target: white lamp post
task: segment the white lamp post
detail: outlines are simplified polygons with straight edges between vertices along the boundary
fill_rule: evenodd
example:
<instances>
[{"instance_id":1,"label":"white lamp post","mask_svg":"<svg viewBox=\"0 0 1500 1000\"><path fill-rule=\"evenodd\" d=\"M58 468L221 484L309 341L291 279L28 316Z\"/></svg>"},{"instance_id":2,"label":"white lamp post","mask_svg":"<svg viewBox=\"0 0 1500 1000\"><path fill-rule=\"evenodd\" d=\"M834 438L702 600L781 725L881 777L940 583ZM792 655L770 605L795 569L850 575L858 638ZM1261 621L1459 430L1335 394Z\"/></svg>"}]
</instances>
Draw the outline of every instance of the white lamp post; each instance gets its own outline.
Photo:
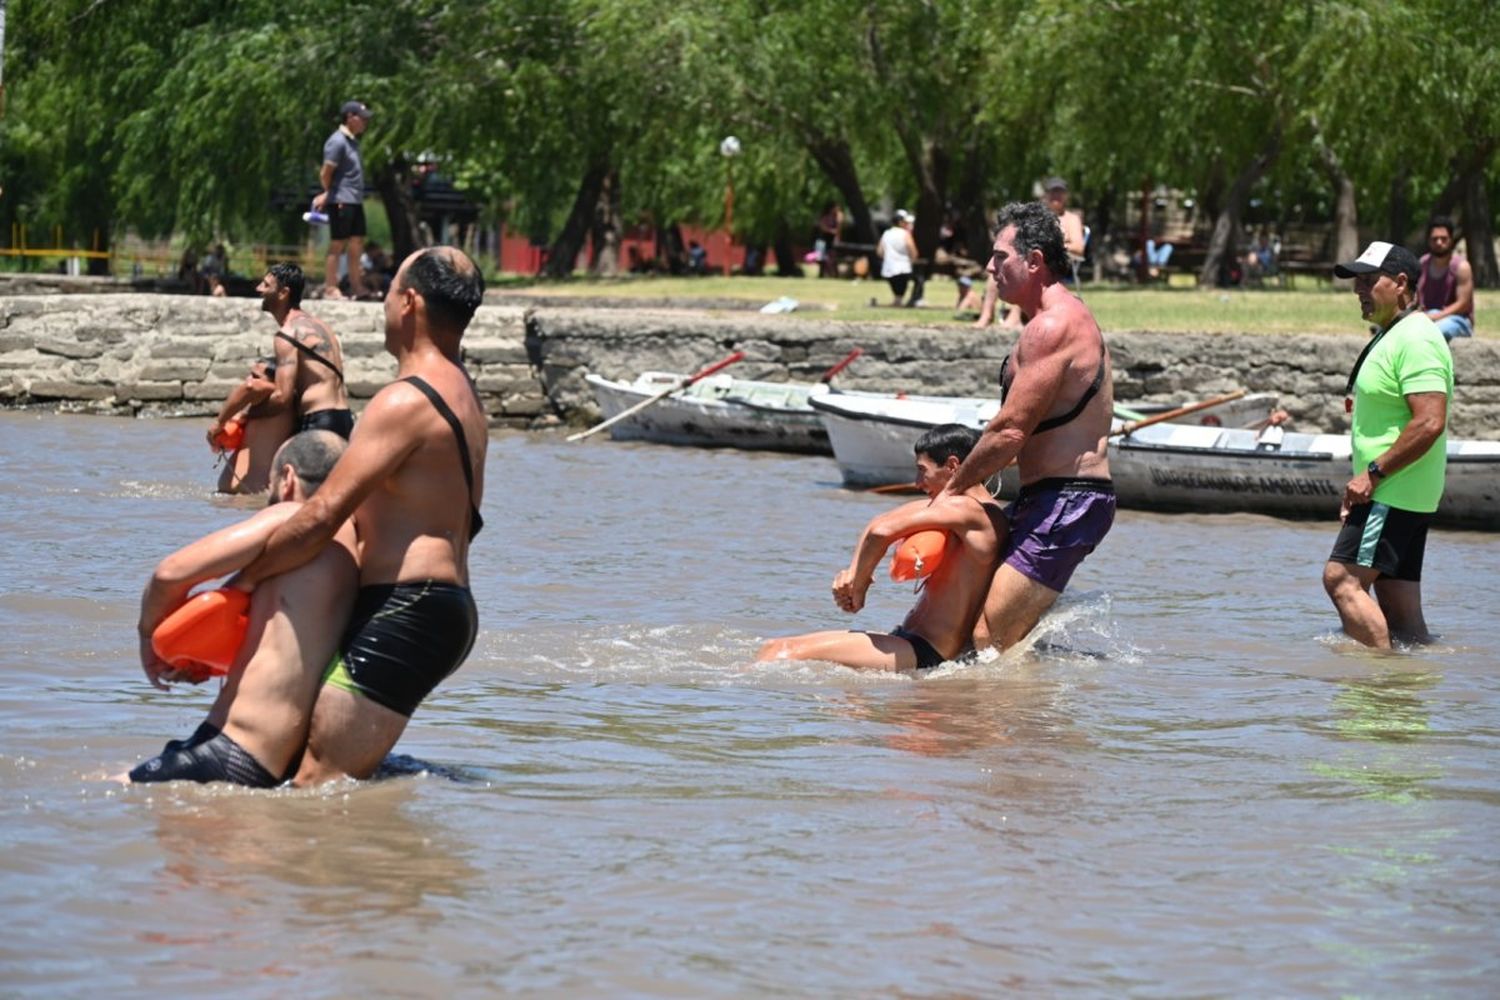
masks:
<instances>
[{"instance_id":1,"label":"white lamp post","mask_svg":"<svg viewBox=\"0 0 1500 1000\"><path fill-rule=\"evenodd\" d=\"M733 239L732 225L734 192L733 188L732 165L733 161L741 152L741 144L737 137L731 135L724 138L720 143L719 150L726 163L725 219L727 243L723 272L726 277L730 276Z\"/></svg>"}]
</instances>

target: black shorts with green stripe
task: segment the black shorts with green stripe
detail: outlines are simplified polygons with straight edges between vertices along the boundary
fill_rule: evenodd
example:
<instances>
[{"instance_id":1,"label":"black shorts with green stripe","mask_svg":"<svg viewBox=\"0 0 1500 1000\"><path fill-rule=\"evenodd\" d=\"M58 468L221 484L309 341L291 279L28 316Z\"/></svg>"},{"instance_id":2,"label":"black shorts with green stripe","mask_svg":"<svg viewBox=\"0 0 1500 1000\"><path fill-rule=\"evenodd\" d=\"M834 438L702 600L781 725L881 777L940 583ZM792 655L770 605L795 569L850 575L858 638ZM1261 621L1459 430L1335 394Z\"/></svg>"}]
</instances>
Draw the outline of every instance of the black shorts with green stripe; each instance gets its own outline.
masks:
<instances>
[{"instance_id":1,"label":"black shorts with green stripe","mask_svg":"<svg viewBox=\"0 0 1500 1000\"><path fill-rule=\"evenodd\" d=\"M1376 502L1351 508L1330 555L1330 561L1376 569L1382 577L1413 582L1420 582L1428 530L1433 514L1408 511Z\"/></svg>"}]
</instances>

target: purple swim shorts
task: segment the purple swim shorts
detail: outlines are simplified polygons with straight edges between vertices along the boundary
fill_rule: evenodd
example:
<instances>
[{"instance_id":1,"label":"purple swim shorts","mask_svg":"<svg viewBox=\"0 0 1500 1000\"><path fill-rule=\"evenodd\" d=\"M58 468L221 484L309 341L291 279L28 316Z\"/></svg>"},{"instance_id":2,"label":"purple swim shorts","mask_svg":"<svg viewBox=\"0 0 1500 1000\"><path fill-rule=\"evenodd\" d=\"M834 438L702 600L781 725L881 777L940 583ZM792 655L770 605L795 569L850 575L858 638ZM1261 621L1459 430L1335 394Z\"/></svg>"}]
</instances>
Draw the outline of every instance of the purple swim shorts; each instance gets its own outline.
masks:
<instances>
[{"instance_id":1,"label":"purple swim shorts","mask_svg":"<svg viewBox=\"0 0 1500 1000\"><path fill-rule=\"evenodd\" d=\"M1003 548L1003 562L1028 578L1058 593L1063 591L1076 568L1107 534L1113 522L1117 502L1112 483L1108 479L1054 478L1023 485L1017 498L1005 511L1010 522L1010 532Z\"/></svg>"}]
</instances>

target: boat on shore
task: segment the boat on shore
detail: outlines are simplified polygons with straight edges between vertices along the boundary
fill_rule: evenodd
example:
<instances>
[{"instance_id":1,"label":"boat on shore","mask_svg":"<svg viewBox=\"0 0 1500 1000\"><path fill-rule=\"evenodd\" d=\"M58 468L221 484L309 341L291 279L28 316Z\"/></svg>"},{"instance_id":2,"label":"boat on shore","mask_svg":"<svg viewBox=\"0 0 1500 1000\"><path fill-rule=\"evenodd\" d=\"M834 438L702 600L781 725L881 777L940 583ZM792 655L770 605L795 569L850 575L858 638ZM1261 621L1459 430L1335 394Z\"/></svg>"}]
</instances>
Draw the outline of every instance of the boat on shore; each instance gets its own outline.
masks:
<instances>
[{"instance_id":1,"label":"boat on shore","mask_svg":"<svg viewBox=\"0 0 1500 1000\"><path fill-rule=\"evenodd\" d=\"M771 382L740 379L722 373L702 378L610 427L610 435L617 440L644 440L663 444L765 450L813 454L833 454L822 419L809 403L810 398L833 391L824 383ZM591 374L585 376L604 418L609 419L681 382L686 377L678 373L646 371L629 383Z\"/></svg>"},{"instance_id":2,"label":"boat on shore","mask_svg":"<svg viewBox=\"0 0 1500 1000\"><path fill-rule=\"evenodd\" d=\"M1000 409L998 399L973 397L932 397L870 394L812 398L809 405L820 415L844 484L856 488L884 487L912 481L914 474L914 444L925 431L942 424L956 423L982 430ZM1016 485L1002 476L1002 490ZM1012 480L1015 470L1007 470Z\"/></svg>"},{"instance_id":3,"label":"boat on shore","mask_svg":"<svg viewBox=\"0 0 1500 1000\"><path fill-rule=\"evenodd\" d=\"M847 485L879 485L903 481L911 476L911 444L922 431L943 422L959 422L982 428L1000 405L994 398L933 396L836 389L825 383L771 382L736 378L723 372L699 379L609 427L615 440L641 440L670 445L737 448L839 456L839 450L831 444L828 413L846 411L814 409L814 399L836 400L852 414L896 412L885 403L916 413L916 434L885 434L877 449L883 457L870 464L861 455L867 449L853 444L844 450L853 456L853 471L844 469ZM586 376L604 420L609 420L686 380L681 373L648 370L629 383L592 374ZM1275 397L1260 395L1234 401L1214 410L1213 419L1235 426L1265 414ZM1147 404L1138 411L1116 407L1122 418L1135 419L1170 408L1170 404Z\"/></svg>"},{"instance_id":4,"label":"boat on shore","mask_svg":"<svg viewBox=\"0 0 1500 1000\"><path fill-rule=\"evenodd\" d=\"M1152 510L1204 512L1247 511L1288 517L1337 518L1345 486L1352 476L1351 441L1347 435L1229 429L1164 423L1142 428L1111 441L1110 468L1121 506ZM1448 438L1445 490L1432 522L1436 526L1500 531L1500 442Z\"/></svg>"},{"instance_id":5,"label":"boat on shore","mask_svg":"<svg viewBox=\"0 0 1500 1000\"><path fill-rule=\"evenodd\" d=\"M824 396L810 401L812 408L822 415L830 443L845 485L857 488L884 486L909 481L913 474L913 447L918 437L928 429L944 423L956 423L982 430L999 410L999 401L992 397L932 397L868 393ZM1211 419L1228 426L1242 426L1265 418L1277 402L1273 394L1251 394L1183 419ZM1137 420L1174 408L1168 404L1154 404L1136 409L1116 404L1116 421ZM1015 487L1014 470L1002 481L1002 489Z\"/></svg>"},{"instance_id":6,"label":"boat on shore","mask_svg":"<svg viewBox=\"0 0 1500 1000\"><path fill-rule=\"evenodd\" d=\"M1110 468L1121 507L1184 512L1255 512L1287 517L1336 518L1344 488L1351 475L1351 445L1347 435L1288 432L1279 427L1256 429L1163 422L1111 438ZM811 405L823 415L845 485L860 488L879 487L911 480L914 442L928 428L951 421L982 429L998 410L998 401L974 399L908 399L829 396L812 399ZM1500 530L1500 442L1449 439L1446 490L1433 522L1444 527ZM1002 478L998 495L1012 497L1019 485L1013 466ZM1244 397L1263 417L1274 403L1274 396ZM1226 424L1252 411L1244 407L1219 415ZM1135 415L1116 412L1115 431Z\"/></svg>"}]
</instances>

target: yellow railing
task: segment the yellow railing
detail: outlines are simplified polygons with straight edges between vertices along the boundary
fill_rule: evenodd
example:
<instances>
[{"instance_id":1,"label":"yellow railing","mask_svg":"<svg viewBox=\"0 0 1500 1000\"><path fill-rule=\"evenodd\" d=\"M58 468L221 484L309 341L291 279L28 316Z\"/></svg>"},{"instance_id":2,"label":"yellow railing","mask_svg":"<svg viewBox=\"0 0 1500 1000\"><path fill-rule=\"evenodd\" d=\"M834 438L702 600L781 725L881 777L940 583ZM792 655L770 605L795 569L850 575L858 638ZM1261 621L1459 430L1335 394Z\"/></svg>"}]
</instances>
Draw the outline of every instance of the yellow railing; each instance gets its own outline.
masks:
<instances>
[{"instance_id":1,"label":"yellow railing","mask_svg":"<svg viewBox=\"0 0 1500 1000\"><path fill-rule=\"evenodd\" d=\"M19 223L12 223L11 247L0 247L0 255L22 257L76 257L88 259L107 259L112 256L110 252L99 250L99 232L95 231L91 250L62 247L62 226L55 226L53 233L53 247L32 248L27 246L27 225Z\"/></svg>"},{"instance_id":2,"label":"yellow railing","mask_svg":"<svg viewBox=\"0 0 1500 1000\"><path fill-rule=\"evenodd\" d=\"M105 260L110 262L109 271L118 276L152 272L157 275L177 274L184 254L180 245L175 249L169 241L145 241L129 236L107 250L100 249L101 234L95 229L90 248L65 245L62 226L53 226L50 246L31 246L27 224L12 222L10 246L0 246L0 257ZM230 271L258 278L273 262L296 261L309 273L321 274L324 264L324 251L310 242L302 245L254 244L238 247L230 256Z\"/></svg>"}]
</instances>

